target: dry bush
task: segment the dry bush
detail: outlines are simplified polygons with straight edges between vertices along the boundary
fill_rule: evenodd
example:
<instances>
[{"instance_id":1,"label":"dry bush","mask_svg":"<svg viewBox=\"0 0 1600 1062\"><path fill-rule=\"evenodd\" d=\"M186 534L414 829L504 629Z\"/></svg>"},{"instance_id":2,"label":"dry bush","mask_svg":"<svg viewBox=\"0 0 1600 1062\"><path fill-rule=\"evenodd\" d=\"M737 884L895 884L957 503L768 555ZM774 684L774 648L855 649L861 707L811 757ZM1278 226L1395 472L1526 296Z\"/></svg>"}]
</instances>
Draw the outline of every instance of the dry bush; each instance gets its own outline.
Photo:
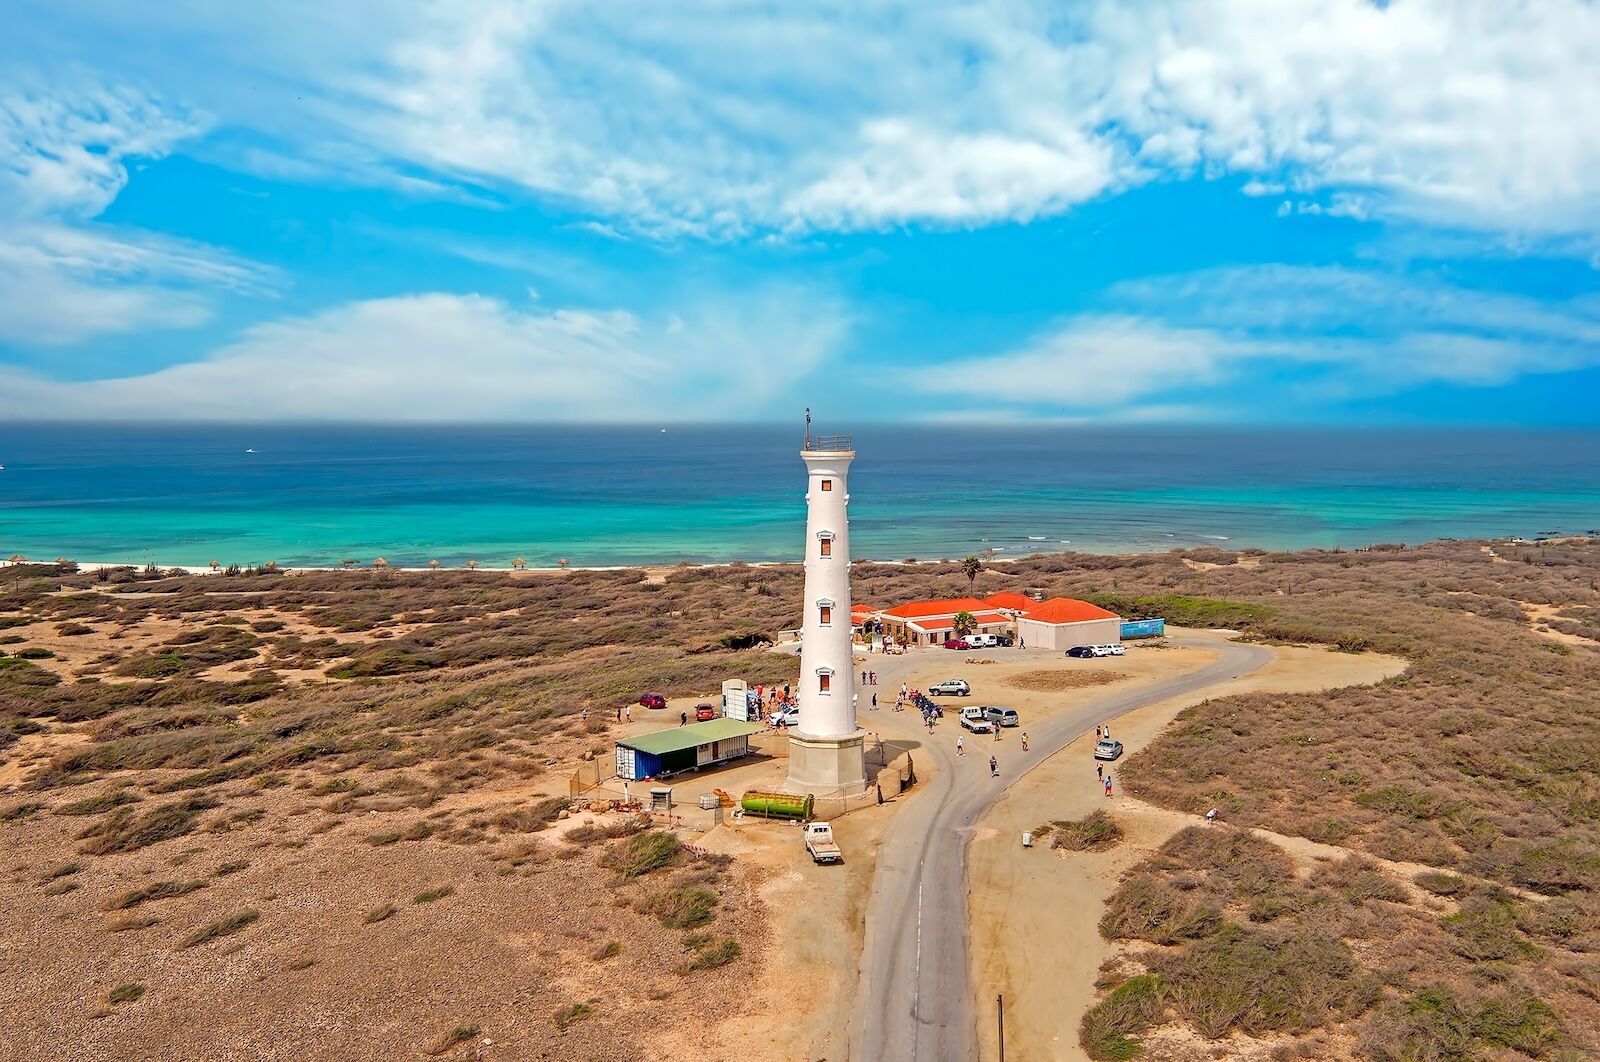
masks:
<instances>
[{"instance_id":1,"label":"dry bush","mask_svg":"<svg viewBox=\"0 0 1600 1062\"><path fill-rule=\"evenodd\" d=\"M79 835L85 842L78 850L89 855L103 855L134 850L187 834L195 829L201 812L219 806L219 801L208 798L191 798L186 800L160 806L142 814L135 814L125 808L115 810L103 821Z\"/></svg>"},{"instance_id":2,"label":"dry bush","mask_svg":"<svg viewBox=\"0 0 1600 1062\"><path fill-rule=\"evenodd\" d=\"M1122 828L1105 812L1098 809L1082 820L1057 820L1051 823L1051 847L1073 851L1097 851L1107 849L1117 844L1123 836Z\"/></svg>"},{"instance_id":3,"label":"dry bush","mask_svg":"<svg viewBox=\"0 0 1600 1062\"><path fill-rule=\"evenodd\" d=\"M717 893L701 888L675 888L656 893L645 902L644 909L658 919L664 927L680 929L694 929L705 925L713 920L718 899Z\"/></svg>"},{"instance_id":4,"label":"dry bush","mask_svg":"<svg viewBox=\"0 0 1600 1062\"><path fill-rule=\"evenodd\" d=\"M216 939L238 933L259 919L259 912L250 909L246 909L198 928L183 938L179 944L179 948L186 949L202 945Z\"/></svg>"}]
</instances>

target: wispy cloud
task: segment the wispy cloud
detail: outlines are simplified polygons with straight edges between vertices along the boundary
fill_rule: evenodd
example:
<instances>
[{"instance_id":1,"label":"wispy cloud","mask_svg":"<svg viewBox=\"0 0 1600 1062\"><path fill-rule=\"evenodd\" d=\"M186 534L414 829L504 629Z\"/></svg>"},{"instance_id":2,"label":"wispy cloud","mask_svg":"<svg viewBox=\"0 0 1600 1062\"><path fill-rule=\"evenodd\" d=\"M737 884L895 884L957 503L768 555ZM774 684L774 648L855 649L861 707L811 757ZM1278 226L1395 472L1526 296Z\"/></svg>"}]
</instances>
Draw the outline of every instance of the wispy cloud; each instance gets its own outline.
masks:
<instances>
[{"instance_id":1,"label":"wispy cloud","mask_svg":"<svg viewBox=\"0 0 1600 1062\"><path fill-rule=\"evenodd\" d=\"M762 416L837 352L850 321L833 299L811 291L776 287L735 300L708 299L671 314L643 316L624 311L528 311L491 298L438 293L359 302L310 316L255 326L240 339L200 360L141 375L89 381L60 381L0 368L0 403L6 416L151 419L450 421L496 419L559 421L733 419Z\"/></svg>"},{"instance_id":2,"label":"wispy cloud","mask_svg":"<svg viewBox=\"0 0 1600 1062\"><path fill-rule=\"evenodd\" d=\"M1212 270L1117 285L1102 301L1120 312L1079 315L1059 322L1017 349L955 361L905 379L905 385L924 392L967 396L978 402L1005 402L1015 415L1126 417L1177 403L1191 411L1208 410L1210 418L1282 416L1285 402L1314 408L1353 398L1389 395L1436 383L1468 387L1494 387L1534 374L1568 372L1600 365L1600 298L1587 297L1556 303L1344 269L1269 266Z\"/></svg>"}]
</instances>

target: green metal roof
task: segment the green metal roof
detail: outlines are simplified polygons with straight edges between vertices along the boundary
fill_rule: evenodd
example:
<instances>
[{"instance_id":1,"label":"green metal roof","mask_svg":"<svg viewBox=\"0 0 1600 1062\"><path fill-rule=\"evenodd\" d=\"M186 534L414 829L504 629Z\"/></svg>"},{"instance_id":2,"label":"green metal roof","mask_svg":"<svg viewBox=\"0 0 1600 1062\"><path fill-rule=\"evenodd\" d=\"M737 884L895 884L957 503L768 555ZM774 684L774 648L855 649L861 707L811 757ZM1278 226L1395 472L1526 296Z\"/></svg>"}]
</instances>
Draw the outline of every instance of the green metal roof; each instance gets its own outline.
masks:
<instances>
[{"instance_id":1,"label":"green metal roof","mask_svg":"<svg viewBox=\"0 0 1600 1062\"><path fill-rule=\"evenodd\" d=\"M765 729L764 725L725 718L721 718L616 741L618 745L655 755L660 755L692 748L719 740L759 733Z\"/></svg>"}]
</instances>

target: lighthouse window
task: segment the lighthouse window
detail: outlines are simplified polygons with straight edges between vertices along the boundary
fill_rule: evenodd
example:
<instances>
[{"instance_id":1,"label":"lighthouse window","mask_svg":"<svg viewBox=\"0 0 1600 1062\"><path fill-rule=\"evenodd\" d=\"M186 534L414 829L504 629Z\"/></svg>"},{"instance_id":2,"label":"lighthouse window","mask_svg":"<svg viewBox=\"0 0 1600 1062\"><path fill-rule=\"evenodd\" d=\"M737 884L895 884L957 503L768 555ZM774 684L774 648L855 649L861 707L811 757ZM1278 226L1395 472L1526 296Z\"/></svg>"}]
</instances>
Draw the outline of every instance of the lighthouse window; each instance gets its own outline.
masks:
<instances>
[{"instance_id":1,"label":"lighthouse window","mask_svg":"<svg viewBox=\"0 0 1600 1062\"><path fill-rule=\"evenodd\" d=\"M819 675L819 691L825 693L830 692L831 676L827 674Z\"/></svg>"},{"instance_id":2,"label":"lighthouse window","mask_svg":"<svg viewBox=\"0 0 1600 1062\"><path fill-rule=\"evenodd\" d=\"M820 607L820 615L819 620L821 624L826 625L831 623L831 606L824 605Z\"/></svg>"},{"instance_id":3,"label":"lighthouse window","mask_svg":"<svg viewBox=\"0 0 1600 1062\"><path fill-rule=\"evenodd\" d=\"M831 492L832 488L832 481L829 479L823 479L820 483L820 489L825 492Z\"/></svg>"},{"instance_id":4,"label":"lighthouse window","mask_svg":"<svg viewBox=\"0 0 1600 1062\"><path fill-rule=\"evenodd\" d=\"M824 557L830 557L832 550L832 538L825 538L820 541L820 554Z\"/></svg>"}]
</instances>

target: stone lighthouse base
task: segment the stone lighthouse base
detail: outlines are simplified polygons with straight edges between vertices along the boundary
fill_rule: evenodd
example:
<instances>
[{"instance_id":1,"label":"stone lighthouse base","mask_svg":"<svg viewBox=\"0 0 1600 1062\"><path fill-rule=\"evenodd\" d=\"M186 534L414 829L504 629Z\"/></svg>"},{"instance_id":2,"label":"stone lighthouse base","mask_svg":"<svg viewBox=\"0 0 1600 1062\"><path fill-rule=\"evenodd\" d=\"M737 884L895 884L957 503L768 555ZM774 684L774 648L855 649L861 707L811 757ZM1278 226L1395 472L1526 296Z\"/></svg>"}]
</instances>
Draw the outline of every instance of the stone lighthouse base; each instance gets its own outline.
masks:
<instances>
[{"instance_id":1,"label":"stone lighthouse base","mask_svg":"<svg viewBox=\"0 0 1600 1062\"><path fill-rule=\"evenodd\" d=\"M789 745L789 776L785 788L795 792L808 792L818 795L843 790L845 795L853 795L864 790L867 784L864 751L865 731L857 730L854 734L842 737L820 738L791 734Z\"/></svg>"}]
</instances>

